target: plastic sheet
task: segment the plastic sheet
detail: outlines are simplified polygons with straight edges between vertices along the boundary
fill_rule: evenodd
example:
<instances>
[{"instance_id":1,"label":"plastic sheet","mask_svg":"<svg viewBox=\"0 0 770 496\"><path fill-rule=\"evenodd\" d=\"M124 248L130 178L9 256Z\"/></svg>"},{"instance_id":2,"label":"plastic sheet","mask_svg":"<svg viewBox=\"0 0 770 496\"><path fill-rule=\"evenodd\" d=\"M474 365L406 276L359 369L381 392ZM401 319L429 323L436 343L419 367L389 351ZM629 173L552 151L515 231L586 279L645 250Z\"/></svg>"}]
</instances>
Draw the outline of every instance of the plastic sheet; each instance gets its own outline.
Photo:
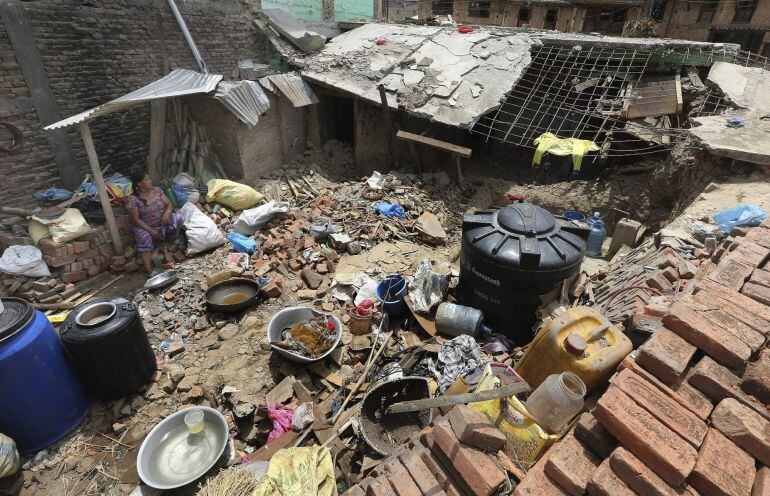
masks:
<instances>
[{"instance_id":1,"label":"plastic sheet","mask_svg":"<svg viewBox=\"0 0 770 496\"><path fill-rule=\"evenodd\" d=\"M422 313L429 313L431 309L441 303L444 299L449 285L450 271L435 271L432 261L426 259L421 261L415 271L413 279L409 285L409 294L415 311Z\"/></svg>"},{"instance_id":2,"label":"plastic sheet","mask_svg":"<svg viewBox=\"0 0 770 496\"><path fill-rule=\"evenodd\" d=\"M239 253L246 253L251 254L256 251L256 243L254 239L243 235L239 233L231 232L226 235L226 236L233 246L234 250Z\"/></svg>"},{"instance_id":3,"label":"plastic sheet","mask_svg":"<svg viewBox=\"0 0 770 496\"><path fill-rule=\"evenodd\" d=\"M394 204L383 202L375 205L375 211L389 217L401 218L405 218L405 212L402 206Z\"/></svg>"},{"instance_id":4,"label":"plastic sheet","mask_svg":"<svg viewBox=\"0 0 770 496\"><path fill-rule=\"evenodd\" d=\"M273 424L273 428L268 437L268 443L278 438L288 431L292 429L292 421L294 410L280 403L276 403L268 406L268 415Z\"/></svg>"},{"instance_id":5,"label":"plastic sheet","mask_svg":"<svg viewBox=\"0 0 770 496\"><path fill-rule=\"evenodd\" d=\"M331 453L327 447L316 445L311 447L289 448L281 450L274 454L264 477L254 492L252 496L336 496L337 490Z\"/></svg>"},{"instance_id":6,"label":"plastic sheet","mask_svg":"<svg viewBox=\"0 0 770 496\"><path fill-rule=\"evenodd\" d=\"M714 220L721 231L728 235L735 227L748 226L758 226L769 214L757 206L752 204L739 204L721 211L714 215Z\"/></svg>"},{"instance_id":7,"label":"plastic sheet","mask_svg":"<svg viewBox=\"0 0 770 496\"><path fill-rule=\"evenodd\" d=\"M72 196L72 192L65 189L57 188L47 188L47 189L34 193L33 196L36 200L43 201L60 201L68 199Z\"/></svg>"}]
</instances>

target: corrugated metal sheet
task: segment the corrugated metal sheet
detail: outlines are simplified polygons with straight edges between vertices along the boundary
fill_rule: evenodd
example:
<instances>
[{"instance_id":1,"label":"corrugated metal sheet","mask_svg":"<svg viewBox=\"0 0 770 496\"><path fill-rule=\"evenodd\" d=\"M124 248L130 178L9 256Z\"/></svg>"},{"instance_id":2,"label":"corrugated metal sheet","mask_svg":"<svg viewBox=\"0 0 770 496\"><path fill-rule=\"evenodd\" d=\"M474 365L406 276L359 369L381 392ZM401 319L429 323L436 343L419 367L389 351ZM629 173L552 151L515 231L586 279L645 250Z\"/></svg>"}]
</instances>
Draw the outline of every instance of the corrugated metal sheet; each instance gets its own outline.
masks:
<instances>
[{"instance_id":1,"label":"corrugated metal sheet","mask_svg":"<svg viewBox=\"0 0 770 496\"><path fill-rule=\"evenodd\" d=\"M294 73L283 74L267 76L267 79L276 87L293 103L294 107L300 107L318 103L318 99L308 84L298 75Z\"/></svg>"},{"instance_id":2,"label":"corrugated metal sheet","mask_svg":"<svg viewBox=\"0 0 770 496\"><path fill-rule=\"evenodd\" d=\"M184 69L176 69L164 77L137 90L104 104L50 125L45 128L47 130L65 127L76 124L157 99L169 98L201 93L209 93L215 90L219 82L223 79L223 75L209 74L204 74Z\"/></svg>"},{"instance_id":3,"label":"corrugated metal sheet","mask_svg":"<svg viewBox=\"0 0 770 496\"><path fill-rule=\"evenodd\" d=\"M267 96L262 89L256 82L244 80L236 82L221 82L218 87L214 97L242 121L252 128L257 124L260 115L262 115L271 107Z\"/></svg>"}]
</instances>

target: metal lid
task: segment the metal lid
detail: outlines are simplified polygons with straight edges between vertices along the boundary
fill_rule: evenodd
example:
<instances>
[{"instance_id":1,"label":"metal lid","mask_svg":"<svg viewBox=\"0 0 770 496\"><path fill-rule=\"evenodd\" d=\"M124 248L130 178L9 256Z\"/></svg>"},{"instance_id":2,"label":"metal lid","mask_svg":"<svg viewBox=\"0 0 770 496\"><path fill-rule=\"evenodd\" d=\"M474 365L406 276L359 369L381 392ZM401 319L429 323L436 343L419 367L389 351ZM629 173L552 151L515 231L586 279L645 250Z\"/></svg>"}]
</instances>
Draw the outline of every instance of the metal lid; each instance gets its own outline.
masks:
<instances>
[{"instance_id":1,"label":"metal lid","mask_svg":"<svg viewBox=\"0 0 770 496\"><path fill-rule=\"evenodd\" d=\"M34 310L30 304L24 300L19 298L8 297L8 298L1 298L4 310L0 315L0 341L3 341L11 337L24 328L25 328L34 316Z\"/></svg>"},{"instance_id":2,"label":"metal lid","mask_svg":"<svg viewBox=\"0 0 770 496\"><path fill-rule=\"evenodd\" d=\"M584 354L587 347L586 341L578 334L574 333L570 333L565 339L563 344L566 351L573 355L577 357L581 356Z\"/></svg>"}]
</instances>

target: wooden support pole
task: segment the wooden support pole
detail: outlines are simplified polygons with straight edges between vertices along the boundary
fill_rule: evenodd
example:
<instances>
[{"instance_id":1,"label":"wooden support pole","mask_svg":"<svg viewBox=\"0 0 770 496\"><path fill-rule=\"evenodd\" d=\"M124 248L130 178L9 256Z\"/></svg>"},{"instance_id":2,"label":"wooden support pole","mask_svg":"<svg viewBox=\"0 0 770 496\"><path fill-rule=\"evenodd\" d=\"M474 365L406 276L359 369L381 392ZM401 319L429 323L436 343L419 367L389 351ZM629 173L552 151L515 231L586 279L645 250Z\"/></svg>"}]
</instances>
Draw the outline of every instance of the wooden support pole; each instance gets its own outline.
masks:
<instances>
[{"instance_id":1,"label":"wooden support pole","mask_svg":"<svg viewBox=\"0 0 770 496\"><path fill-rule=\"evenodd\" d=\"M164 152L165 129L166 113L166 99L157 99L150 102L151 108L151 117L148 162L148 174L154 183L159 183L165 170L164 164L161 156Z\"/></svg>"},{"instance_id":2,"label":"wooden support pole","mask_svg":"<svg viewBox=\"0 0 770 496\"><path fill-rule=\"evenodd\" d=\"M91 169L96 183L100 201L111 235L116 255L123 255L123 250L122 243L106 189L104 181L89 126L87 122L82 122L79 126Z\"/></svg>"},{"instance_id":3,"label":"wooden support pole","mask_svg":"<svg viewBox=\"0 0 770 496\"><path fill-rule=\"evenodd\" d=\"M41 55L38 50L36 40L31 28L25 8L25 3L18 0L0 0L0 17L8 35L14 53L36 111L38 121L42 127L56 122L61 119ZM64 188L75 189L80 183L81 178L78 162L74 159L66 129L60 128L41 133L47 139ZM12 110L14 102L10 102Z\"/></svg>"}]
</instances>

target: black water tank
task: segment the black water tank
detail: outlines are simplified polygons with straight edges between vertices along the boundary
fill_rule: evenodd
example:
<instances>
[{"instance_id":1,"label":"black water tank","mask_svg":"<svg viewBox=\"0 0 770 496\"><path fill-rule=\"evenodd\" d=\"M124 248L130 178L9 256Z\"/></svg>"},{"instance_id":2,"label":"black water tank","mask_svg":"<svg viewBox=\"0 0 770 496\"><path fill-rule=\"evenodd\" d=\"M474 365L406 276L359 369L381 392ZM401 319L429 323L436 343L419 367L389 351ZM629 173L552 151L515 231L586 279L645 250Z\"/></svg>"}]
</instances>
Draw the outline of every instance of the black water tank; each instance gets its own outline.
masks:
<instances>
[{"instance_id":1,"label":"black water tank","mask_svg":"<svg viewBox=\"0 0 770 496\"><path fill-rule=\"evenodd\" d=\"M523 203L466 214L463 219L461 265L457 295L460 303L482 310L486 322L498 331L508 335L521 346L532 339L531 328L535 321L535 311L539 305L539 296L553 290L560 281L579 272L584 253L586 230L567 220L556 218L544 209L532 204Z\"/></svg>"},{"instance_id":2,"label":"black water tank","mask_svg":"<svg viewBox=\"0 0 770 496\"><path fill-rule=\"evenodd\" d=\"M136 392L149 382L157 369L156 359L139 315L137 307L131 302L122 298L107 298L94 300L75 309L67 316L60 330L61 339L65 348L72 358L73 364L85 387L95 397L103 399L115 399Z\"/></svg>"}]
</instances>

